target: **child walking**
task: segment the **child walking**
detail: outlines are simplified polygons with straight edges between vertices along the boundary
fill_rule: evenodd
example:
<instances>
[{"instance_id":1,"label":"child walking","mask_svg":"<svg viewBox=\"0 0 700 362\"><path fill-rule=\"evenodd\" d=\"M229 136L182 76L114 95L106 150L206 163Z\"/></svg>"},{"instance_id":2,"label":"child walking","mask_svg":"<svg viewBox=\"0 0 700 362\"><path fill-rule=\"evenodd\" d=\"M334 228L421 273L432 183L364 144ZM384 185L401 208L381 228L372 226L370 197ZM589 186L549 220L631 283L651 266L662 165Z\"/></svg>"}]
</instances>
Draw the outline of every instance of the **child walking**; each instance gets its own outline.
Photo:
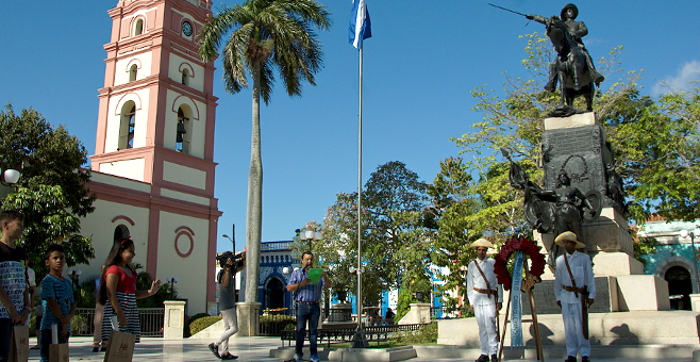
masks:
<instances>
[{"instance_id":1,"label":"child walking","mask_svg":"<svg viewBox=\"0 0 700 362\"><path fill-rule=\"evenodd\" d=\"M105 306L103 314L102 329L102 345L106 346L112 330L111 321L111 316L117 316L119 324L119 331L134 334L136 343L140 342L140 326L136 299L142 299L156 294L161 285L161 281L157 279L152 282L151 288L147 291L136 291L136 280L137 274L132 265L135 254L135 247L127 226L121 225L115 230L114 243L105 263L103 275L100 281L99 296L99 303Z\"/></svg>"},{"instance_id":2,"label":"child walking","mask_svg":"<svg viewBox=\"0 0 700 362\"><path fill-rule=\"evenodd\" d=\"M49 269L49 274L42 280L42 302L44 313L40 327L41 332L40 347L41 362L47 362L49 354L49 347L52 343L52 325L57 324L59 333L59 343L68 343L68 339L70 335L70 322L74 315L76 306L72 290L72 285L70 281L62 276L64 266L66 261L65 250L62 245L52 244L48 248L45 254L45 262Z\"/></svg>"}]
</instances>

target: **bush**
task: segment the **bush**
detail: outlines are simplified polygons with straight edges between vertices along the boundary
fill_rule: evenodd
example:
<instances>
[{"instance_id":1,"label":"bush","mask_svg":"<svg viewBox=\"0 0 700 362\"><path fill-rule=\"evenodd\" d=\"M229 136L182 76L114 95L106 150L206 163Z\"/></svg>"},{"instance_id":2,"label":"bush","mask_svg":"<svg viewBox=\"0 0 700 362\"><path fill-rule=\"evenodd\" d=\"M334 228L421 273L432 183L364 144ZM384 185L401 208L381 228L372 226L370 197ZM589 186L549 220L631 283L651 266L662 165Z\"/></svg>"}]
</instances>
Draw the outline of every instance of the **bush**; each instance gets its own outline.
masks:
<instances>
[{"instance_id":1,"label":"bush","mask_svg":"<svg viewBox=\"0 0 700 362\"><path fill-rule=\"evenodd\" d=\"M398 344L403 345L423 344L436 343L438 335L437 322L433 322L426 325L421 326L420 330L416 331L400 331L397 335L397 340Z\"/></svg>"},{"instance_id":2,"label":"bush","mask_svg":"<svg viewBox=\"0 0 700 362\"><path fill-rule=\"evenodd\" d=\"M74 335L84 334L88 329L88 322L85 316L75 314L73 318L70 323L71 325L71 334Z\"/></svg>"},{"instance_id":3,"label":"bush","mask_svg":"<svg viewBox=\"0 0 700 362\"><path fill-rule=\"evenodd\" d=\"M210 316L206 313L199 313L190 317L186 320L184 328L184 335L185 337L189 337L193 334L191 333L190 332L190 325L198 319Z\"/></svg>"},{"instance_id":4,"label":"bush","mask_svg":"<svg viewBox=\"0 0 700 362\"><path fill-rule=\"evenodd\" d=\"M261 333L267 335L281 335L282 330L288 329L288 325L292 324L295 326L290 329L296 329L296 318L292 316L286 315L262 315L259 320Z\"/></svg>"},{"instance_id":5,"label":"bush","mask_svg":"<svg viewBox=\"0 0 700 362\"><path fill-rule=\"evenodd\" d=\"M190 335L193 335L205 329L221 320L223 318L220 316L206 316L197 319L190 323L189 327Z\"/></svg>"}]
</instances>

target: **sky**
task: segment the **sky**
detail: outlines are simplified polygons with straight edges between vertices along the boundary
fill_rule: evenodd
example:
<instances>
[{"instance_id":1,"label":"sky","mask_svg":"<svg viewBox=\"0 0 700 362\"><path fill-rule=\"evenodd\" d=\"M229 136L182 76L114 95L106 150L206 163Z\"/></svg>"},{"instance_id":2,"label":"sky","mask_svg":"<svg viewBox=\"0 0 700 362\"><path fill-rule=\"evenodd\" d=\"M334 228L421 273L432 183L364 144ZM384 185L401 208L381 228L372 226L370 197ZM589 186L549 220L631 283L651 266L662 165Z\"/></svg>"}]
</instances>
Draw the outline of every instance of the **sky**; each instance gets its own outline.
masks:
<instances>
[{"instance_id":1,"label":"sky","mask_svg":"<svg viewBox=\"0 0 700 362\"><path fill-rule=\"evenodd\" d=\"M483 1L463 0L416 1L367 1L374 36L364 42L362 184L377 167L391 161L402 161L425 182L431 182L439 170L439 162L460 152L450 139L471 131L471 125L481 120L470 91L481 85L502 93L504 73L513 76L527 76L521 64L527 42L518 35L545 31L543 25L492 7ZM262 156L264 173L262 241L290 240L308 221L322 221L328 207L334 203L338 192L356 192L358 181L358 51L347 42L351 0L320 0L332 15L333 29L318 34L324 48L324 67L316 76L316 87L305 83L302 97L289 98L281 82L276 82L270 104L261 108ZM110 41L112 20L106 12L116 6L117 0L63 1L0 1L0 104L12 103L16 111L33 106L53 125L61 124L82 141L90 155L94 154L98 111L98 89L103 87L106 53L102 46ZM643 93L656 97L668 89L659 82L685 88L689 80L700 80L700 25L695 16L699 3L694 1L628 0L608 1L590 0L579 3L579 18L590 30L584 41L595 62L617 46L625 46L619 59L624 70L643 70ZM251 89L232 95L224 91L220 59L216 63L214 94L218 99L214 160L217 164L215 194L220 212L218 234L230 234L233 223L238 251L245 245L246 203L251 134ZM545 16L558 15L567 1L533 0L494 0L496 4L520 12ZM224 5L241 4L241 0L214 1L214 14ZM217 251L231 250L230 241L219 237ZM604 90L617 79L607 79L601 86Z\"/></svg>"}]
</instances>

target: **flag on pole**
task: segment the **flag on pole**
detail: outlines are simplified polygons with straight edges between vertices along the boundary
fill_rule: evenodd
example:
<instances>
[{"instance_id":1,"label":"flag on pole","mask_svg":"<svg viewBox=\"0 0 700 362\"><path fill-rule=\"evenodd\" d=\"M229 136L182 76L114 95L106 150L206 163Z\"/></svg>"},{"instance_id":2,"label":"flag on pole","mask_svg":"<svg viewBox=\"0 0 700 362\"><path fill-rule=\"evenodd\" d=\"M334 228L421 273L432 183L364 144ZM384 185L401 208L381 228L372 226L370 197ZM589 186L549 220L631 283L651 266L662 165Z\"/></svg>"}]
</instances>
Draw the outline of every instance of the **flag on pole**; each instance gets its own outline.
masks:
<instances>
[{"instance_id":1,"label":"flag on pole","mask_svg":"<svg viewBox=\"0 0 700 362\"><path fill-rule=\"evenodd\" d=\"M362 46L363 40L371 37L370 17L367 9L365 0L353 0L353 6L351 12L349 31L349 43L359 50Z\"/></svg>"}]
</instances>

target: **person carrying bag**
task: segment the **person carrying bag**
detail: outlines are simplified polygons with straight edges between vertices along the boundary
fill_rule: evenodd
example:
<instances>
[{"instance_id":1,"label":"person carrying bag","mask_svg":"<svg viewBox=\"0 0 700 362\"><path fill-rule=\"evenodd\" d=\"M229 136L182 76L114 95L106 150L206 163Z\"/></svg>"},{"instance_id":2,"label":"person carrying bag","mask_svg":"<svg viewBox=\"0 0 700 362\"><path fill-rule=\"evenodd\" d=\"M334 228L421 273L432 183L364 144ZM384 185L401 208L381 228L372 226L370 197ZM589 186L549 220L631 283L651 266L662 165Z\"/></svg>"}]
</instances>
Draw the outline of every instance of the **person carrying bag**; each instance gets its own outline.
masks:
<instances>
[{"instance_id":1,"label":"person carrying bag","mask_svg":"<svg viewBox=\"0 0 700 362\"><path fill-rule=\"evenodd\" d=\"M17 325L12 328L10 346L10 350L8 358L8 362L27 362L29 353L29 345L28 347L29 337L28 326L21 325Z\"/></svg>"},{"instance_id":2,"label":"person carrying bag","mask_svg":"<svg viewBox=\"0 0 700 362\"><path fill-rule=\"evenodd\" d=\"M132 360L134 349L136 335L129 333L124 333L119 331L118 320L117 316L113 316L110 318L112 329L105 355L104 362L131 362Z\"/></svg>"},{"instance_id":3,"label":"person carrying bag","mask_svg":"<svg viewBox=\"0 0 700 362\"><path fill-rule=\"evenodd\" d=\"M52 343L49 347L49 362L69 362L69 348L68 343L61 343L58 333L58 328L57 324L52 324L51 327L52 339Z\"/></svg>"}]
</instances>

